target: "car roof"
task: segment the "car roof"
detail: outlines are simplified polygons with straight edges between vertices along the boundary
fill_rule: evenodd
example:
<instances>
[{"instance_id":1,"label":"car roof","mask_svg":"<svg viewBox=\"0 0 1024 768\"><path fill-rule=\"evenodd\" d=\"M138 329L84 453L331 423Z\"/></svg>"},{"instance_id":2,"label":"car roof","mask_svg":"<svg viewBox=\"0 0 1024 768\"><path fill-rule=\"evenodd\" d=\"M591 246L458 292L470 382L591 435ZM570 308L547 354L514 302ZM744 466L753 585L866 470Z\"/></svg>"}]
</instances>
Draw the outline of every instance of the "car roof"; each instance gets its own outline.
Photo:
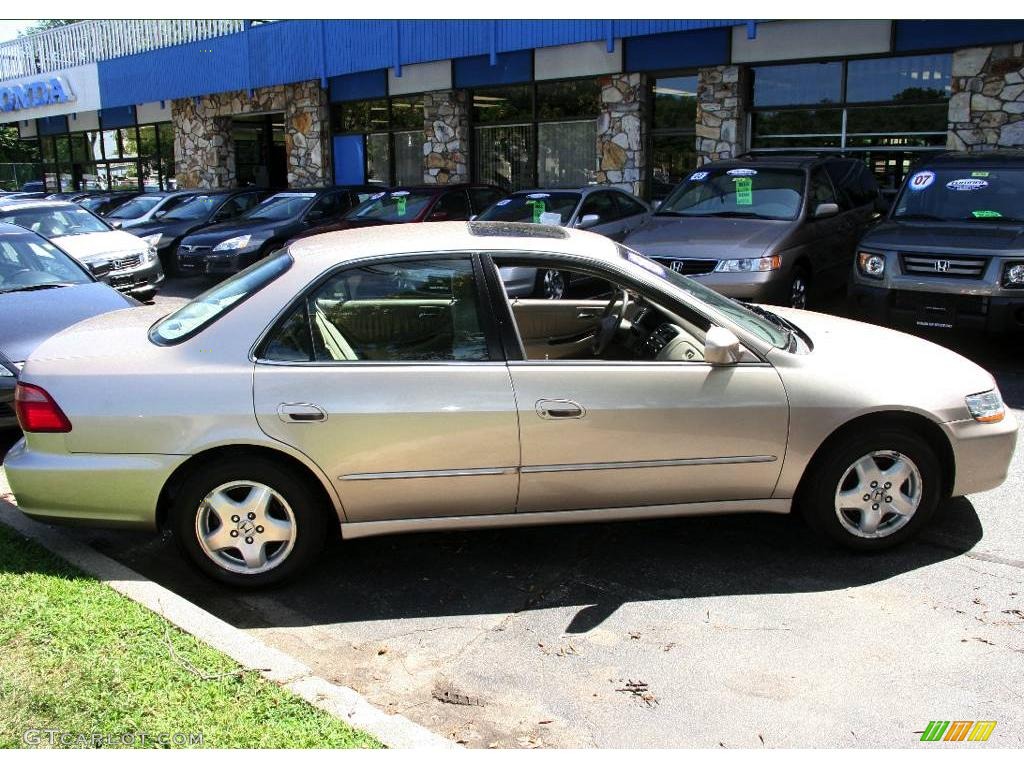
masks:
<instances>
[{"instance_id":1,"label":"car roof","mask_svg":"<svg viewBox=\"0 0 1024 768\"><path fill-rule=\"evenodd\" d=\"M948 152L937 155L922 162L922 166L948 165L969 166L988 166L999 165L1015 167L1024 165L1024 151L1018 150L1004 150L1000 151L964 152Z\"/></svg>"},{"instance_id":2,"label":"car roof","mask_svg":"<svg viewBox=\"0 0 1024 768\"><path fill-rule=\"evenodd\" d=\"M614 241L591 232L546 225L456 221L449 222L415 223L342 230L307 236L292 242L289 251L297 263L318 273L335 265L370 257L405 254L489 251L555 252L608 262L621 261L618 246Z\"/></svg>"},{"instance_id":3,"label":"car roof","mask_svg":"<svg viewBox=\"0 0 1024 768\"><path fill-rule=\"evenodd\" d=\"M42 236L30 230L16 225L3 222L0 222L0 236L9 236L32 235L42 238Z\"/></svg>"},{"instance_id":4,"label":"car roof","mask_svg":"<svg viewBox=\"0 0 1024 768\"><path fill-rule=\"evenodd\" d=\"M18 200L7 202L0 201L0 212L10 212L33 209L55 209L59 210L70 209L80 209L80 206L74 203L57 200L33 199L29 200Z\"/></svg>"}]
</instances>

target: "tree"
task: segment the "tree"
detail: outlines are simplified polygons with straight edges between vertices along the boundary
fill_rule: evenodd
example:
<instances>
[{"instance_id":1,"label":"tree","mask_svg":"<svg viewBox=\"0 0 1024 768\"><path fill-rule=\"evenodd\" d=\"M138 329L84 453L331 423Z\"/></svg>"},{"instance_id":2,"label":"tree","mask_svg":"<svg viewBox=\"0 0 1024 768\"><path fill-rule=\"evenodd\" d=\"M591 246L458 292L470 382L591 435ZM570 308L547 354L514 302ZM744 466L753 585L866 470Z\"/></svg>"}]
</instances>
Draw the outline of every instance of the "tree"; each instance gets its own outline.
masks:
<instances>
[{"instance_id":1,"label":"tree","mask_svg":"<svg viewBox=\"0 0 1024 768\"><path fill-rule=\"evenodd\" d=\"M37 142L32 141L25 141L20 138L18 129L15 125L0 125L0 163L39 162Z\"/></svg>"},{"instance_id":2,"label":"tree","mask_svg":"<svg viewBox=\"0 0 1024 768\"><path fill-rule=\"evenodd\" d=\"M76 23L81 20L73 19L47 19L43 20L39 20L25 28L19 34L20 37L31 35L48 30Z\"/></svg>"}]
</instances>

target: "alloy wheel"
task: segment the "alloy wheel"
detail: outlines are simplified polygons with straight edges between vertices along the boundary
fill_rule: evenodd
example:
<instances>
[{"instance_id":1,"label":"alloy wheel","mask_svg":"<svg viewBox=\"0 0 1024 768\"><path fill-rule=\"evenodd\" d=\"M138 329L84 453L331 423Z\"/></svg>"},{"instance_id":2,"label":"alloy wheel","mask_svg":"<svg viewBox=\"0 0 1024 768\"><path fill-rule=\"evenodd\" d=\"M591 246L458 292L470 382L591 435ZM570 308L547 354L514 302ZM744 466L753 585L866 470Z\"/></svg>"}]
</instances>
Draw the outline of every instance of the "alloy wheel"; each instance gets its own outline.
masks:
<instances>
[{"instance_id":1,"label":"alloy wheel","mask_svg":"<svg viewBox=\"0 0 1024 768\"><path fill-rule=\"evenodd\" d=\"M841 525L850 533L860 538L884 538L908 524L920 505L922 498L922 478L919 469L910 458L896 451L880 450L861 457L844 472L835 492L835 511Z\"/></svg>"},{"instance_id":2,"label":"alloy wheel","mask_svg":"<svg viewBox=\"0 0 1024 768\"><path fill-rule=\"evenodd\" d=\"M808 288L807 281L803 274L797 274L793 279L791 284L790 299L790 306L799 309L807 309L807 296Z\"/></svg>"},{"instance_id":3,"label":"alloy wheel","mask_svg":"<svg viewBox=\"0 0 1024 768\"><path fill-rule=\"evenodd\" d=\"M548 269L543 272L542 279L542 291L545 299L558 300L564 297L567 287L567 282L564 274L558 270L552 269Z\"/></svg>"},{"instance_id":4,"label":"alloy wheel","mask_svg":"<svg viewBox=\"0 0 1024 768\"><path fill-rule=\"evenodd\" d=\"M267 485L253 481L233 481L219 486L208 493L199 505L196 516L196 536L202 550L217 566L234 573L249 575L266 572L281 564L288 556L295 544L297 528L294 513L283 496Z\"/></svg>"}]
</instances>

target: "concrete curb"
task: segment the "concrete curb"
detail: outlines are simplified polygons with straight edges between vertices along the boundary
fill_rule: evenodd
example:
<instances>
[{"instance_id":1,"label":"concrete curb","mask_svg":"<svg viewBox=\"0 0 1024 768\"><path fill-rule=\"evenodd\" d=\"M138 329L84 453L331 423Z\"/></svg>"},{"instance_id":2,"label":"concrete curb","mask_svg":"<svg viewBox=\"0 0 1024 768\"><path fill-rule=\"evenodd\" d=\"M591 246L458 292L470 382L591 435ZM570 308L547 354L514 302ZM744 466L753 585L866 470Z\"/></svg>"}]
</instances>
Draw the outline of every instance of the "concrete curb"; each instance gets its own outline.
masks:
<instances>
[{"instance_id":1,"label":"concrete curb","mask_svg":"<svg viewBox=\"0 0 1024 768\"><path fill-rule=\"evenodd\" d=\"M0 467L0 522L106 584L119 593L153 611L181 629L229 656L244 668L258 671L263 677L280 685L309 703L354 727L368 732L390 748L460 749L461 747L402 716L389 714L371 704L360 694L352 689L334 684L313 674L310 668L296 659L265 644L138 573L89 547L66 536L55 528L30 520L12 505L4 474Z\"/></svg>"}]
</instances>

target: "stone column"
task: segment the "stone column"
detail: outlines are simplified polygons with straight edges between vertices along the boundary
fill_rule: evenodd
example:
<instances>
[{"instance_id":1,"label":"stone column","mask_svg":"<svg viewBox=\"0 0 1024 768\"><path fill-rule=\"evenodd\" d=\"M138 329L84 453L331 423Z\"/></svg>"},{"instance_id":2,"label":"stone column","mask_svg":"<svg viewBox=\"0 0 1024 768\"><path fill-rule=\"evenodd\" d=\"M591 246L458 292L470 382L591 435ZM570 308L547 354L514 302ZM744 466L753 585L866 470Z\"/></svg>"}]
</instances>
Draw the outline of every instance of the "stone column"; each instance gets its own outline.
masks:
<instances>
[{"instance_id":1,"label":"stone column","mask_svg":"<svg viewBox=\"0 0 1024 768\"><path fill-rule=\"evenodd\" d=\"M179 188L205 188L232 187L235 182L235 163L233 143L231 139L231 116L216 115L208 99L200 100L198 107L193 99L175 99L172 106L172 119L174 130L175 175Z\"/></svg>"},{"instance_id":2,"label":"stone column","mask_svg":"<svg viewBox=\"0 0 1024 768\"><path fill-rule=\"evenodd\" d=\"M468 98L466 92L461 90L426 92L423 97L424 111L423 179L426 184L464 183L470 181L467 154L469 139Z\"/></svg>"},{"instance_id":3,"label":"stone column","mask_svg":"<svg viewBox=\"0 0 1024 768\"><path fill-rule=\"evenodd\" d=\"M697 165L701 165L715 160L733 158L746 151L746 105L744 101L747 70L738 66L722 66L702 68L698 71L696 134Z\"/></svg>"},{"instance_id":4,"label":"stone column","mask_svg":"<svg viewBox=\"0 0 1024 768\"><path fill-rule=\"evenodd\" d=\"M613 184L638 195L642 193L642 179L645 159L641 131L641 118L644 95L644 77L638 73L621 73L600 77L599 82L601 89L601 101L597 124L597 170L595 179L598 184Z\"/></svg>"},{"instance_id":5,"label":"stone column","mask_svg":"<svg viewBox=\"0 0 1024 768\"><path fill-rule=\"evenodd\" d=\"M316 80L285 86L284 113L287 161L287 179L289 187L320 186L332 183L328 95Z\"/></svg>"},{"instance_id":6,"label":"stone column","mask_svg":"<svg viewBox=\"0 0 1024 768\"><path fill-rule=\"evenodd\" d=\"M1024 147L1024 42L993 46L957 50L953 56L951 88L952 92L948 107L947 147L952 150L967 151L991 150L999 148Z\"/></svg>"}]
</instances>

